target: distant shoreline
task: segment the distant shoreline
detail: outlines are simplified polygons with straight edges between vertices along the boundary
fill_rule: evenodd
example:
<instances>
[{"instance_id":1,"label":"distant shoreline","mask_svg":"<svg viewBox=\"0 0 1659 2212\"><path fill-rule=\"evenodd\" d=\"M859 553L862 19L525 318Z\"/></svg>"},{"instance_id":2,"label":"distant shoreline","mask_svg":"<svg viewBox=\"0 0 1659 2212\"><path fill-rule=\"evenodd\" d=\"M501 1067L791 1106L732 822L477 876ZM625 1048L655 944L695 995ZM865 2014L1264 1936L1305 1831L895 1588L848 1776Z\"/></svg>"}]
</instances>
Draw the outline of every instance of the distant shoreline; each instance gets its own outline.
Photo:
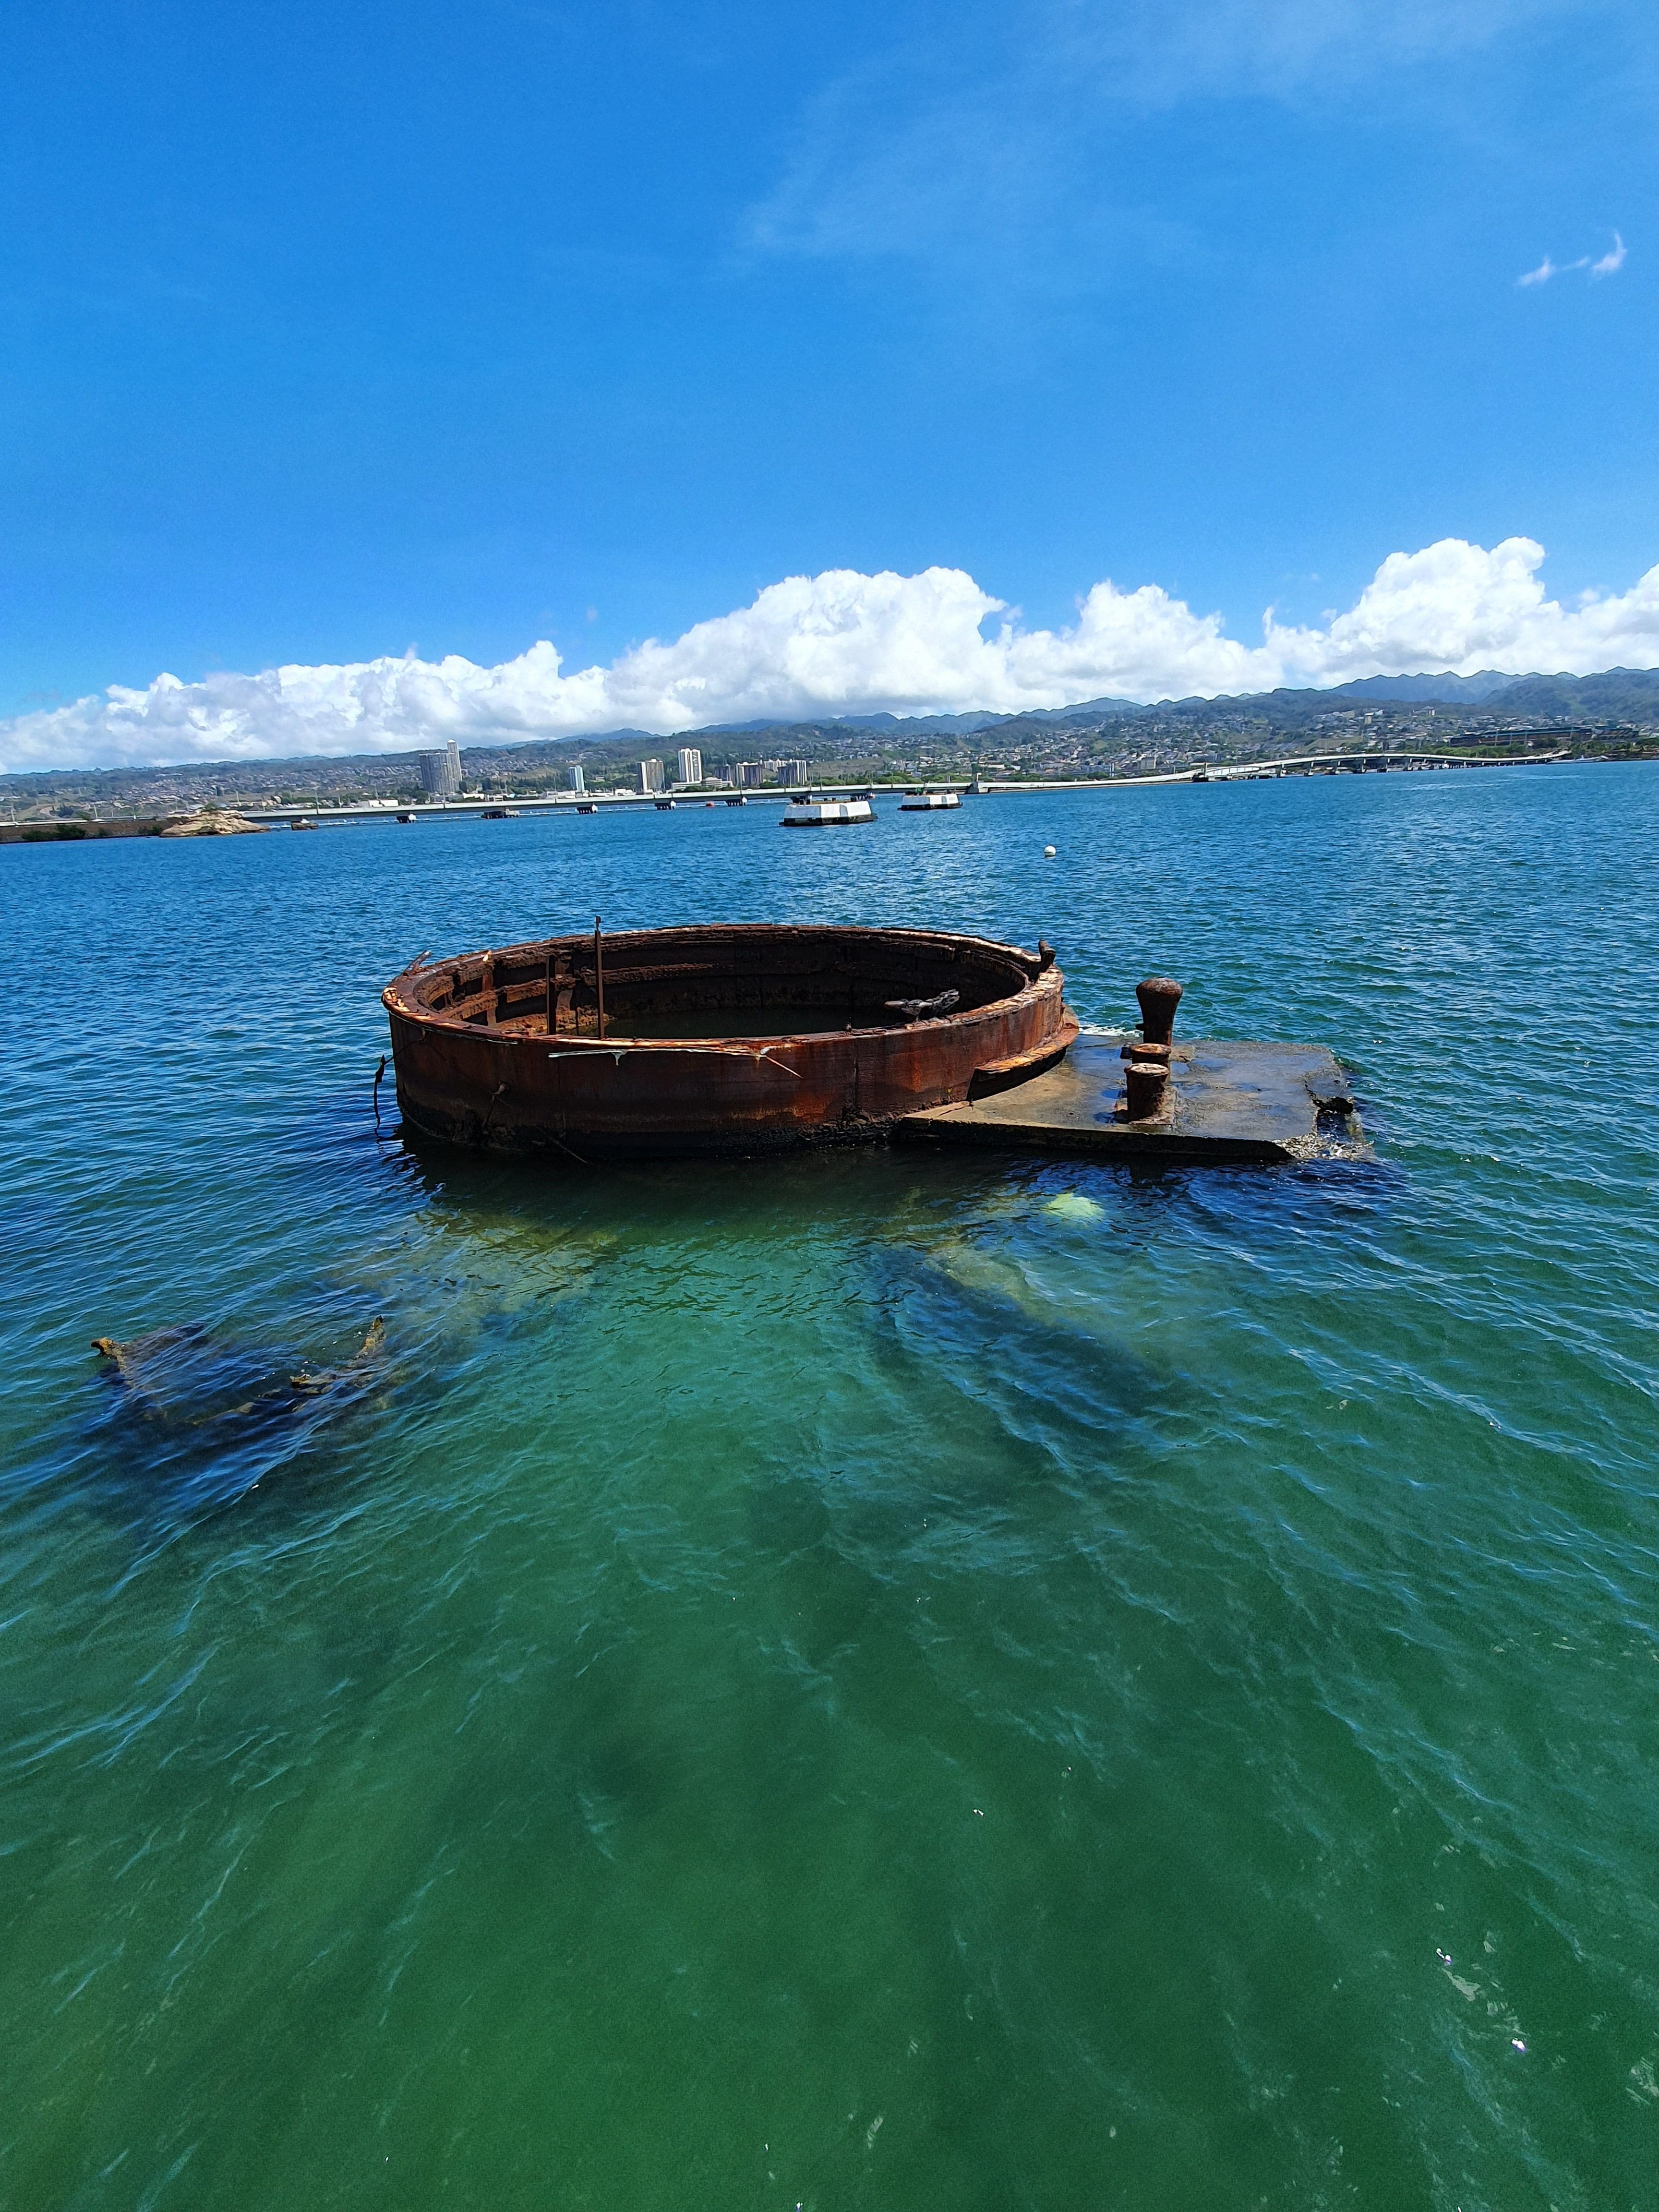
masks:
<instances>
[{"instance_id":1,"label":"distant shoreline","mask_svg":"<svg viewBox=\"0 0 1659 2212\"><path fill-rule=\"evenodd\" d=\"M988 798L1328 776L1582 764L1623 764L1653 757L1650 754L1443 754L1428 751L1386 755L1347 753L1259 759L1131 777L1013 779L927 778L928 790ZM374 822L469 820L502 811L501 797L479 797L398 805L384 801L330 805L251 806L236 811L248 825L276 830L301 818L308 826L362 826ZM182 818L175 813L149 817L0 823L0 844L85 842L110 838L161 837ZM508 802L514 816L665 811L672 794L598 793L512 795ZM687 812L730 805L786 805L799 793L782 786L735 791L703 787L672 793L672 807ZM921 779L884 781L866 779L844 784L816 781L800 790L891 798L925 787Z\"/></svg>"}]
</instances>

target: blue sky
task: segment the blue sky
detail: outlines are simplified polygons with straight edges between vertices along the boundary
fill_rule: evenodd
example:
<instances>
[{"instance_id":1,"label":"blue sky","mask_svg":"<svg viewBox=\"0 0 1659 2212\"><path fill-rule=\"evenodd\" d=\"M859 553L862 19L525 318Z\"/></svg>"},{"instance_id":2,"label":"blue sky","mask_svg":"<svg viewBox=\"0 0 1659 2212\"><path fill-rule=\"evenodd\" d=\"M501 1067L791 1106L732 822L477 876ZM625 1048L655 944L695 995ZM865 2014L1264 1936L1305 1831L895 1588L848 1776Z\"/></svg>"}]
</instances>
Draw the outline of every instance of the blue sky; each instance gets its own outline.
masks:
<instances>
[{"instance_id":1,"label":"blue sky","mask_svg":"<svg viewBox=\"0 0 1659 2212\"><path fill-rule=\"evenodd\" d=\"M1270 603L1282 623L1317 625L1354 605L1386 556L1453 540L1540 544L1550 605L1629 589L1659 561L1659 414L1654 406L1659 10L1561 0L1170 0L1160 6L1060 0L548 4L36 5L13 0L4 74L0 715L27 716L107 686L404 654L495 666L547 639L568 673L744 606L784 577L960 570L1029 629L1063 629L1092 586L1153 586L1252 642Z\"/></svg>"}]
</instances>

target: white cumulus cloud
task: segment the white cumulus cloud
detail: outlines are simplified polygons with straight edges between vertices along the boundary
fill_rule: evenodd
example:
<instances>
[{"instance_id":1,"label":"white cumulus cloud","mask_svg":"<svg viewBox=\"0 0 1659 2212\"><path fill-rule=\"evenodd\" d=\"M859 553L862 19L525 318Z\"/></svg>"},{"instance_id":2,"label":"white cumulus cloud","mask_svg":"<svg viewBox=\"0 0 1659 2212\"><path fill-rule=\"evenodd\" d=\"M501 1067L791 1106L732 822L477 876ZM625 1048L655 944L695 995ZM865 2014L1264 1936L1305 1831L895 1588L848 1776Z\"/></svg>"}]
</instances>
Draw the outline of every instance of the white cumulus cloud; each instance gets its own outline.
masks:
<instances>
[{"instance_id":1,"label":"white cumulus cloud","mask_svg":"<svg viewBox=\"0 0 1659 2212\"><path fill-rule=\"evenodd\" d=\"M1373 674L1492 669L1589 672L1616 665L1659 667L1659 565L1621 595L1589 595L1570 607L1545 595L1542 546L1518 536L1486 549L1455 538L1385 559L1352 608L1312 627L1280 623L1268 609L1255 645L1228 636L1221 614L1200 614L1152 583L1128 590L1103 580L1079 600L1076 622L1060 629L1029 629L963 570L934 568L910 576L835 570L770 584L748 606L695 625L673 641L649 640L610 663L566 673L557 650L544 641L496 667L404 655L337 666L292 665L188 683L163 673L145 690L122 687L0 724L0 767L5 770L401 750L454 738L464 744L574 736L626 726L666 735L720 722L883 711L902 714L1063 707L1105 695L1144 699L1331 684Z\"/></svg>"}]
</instances>

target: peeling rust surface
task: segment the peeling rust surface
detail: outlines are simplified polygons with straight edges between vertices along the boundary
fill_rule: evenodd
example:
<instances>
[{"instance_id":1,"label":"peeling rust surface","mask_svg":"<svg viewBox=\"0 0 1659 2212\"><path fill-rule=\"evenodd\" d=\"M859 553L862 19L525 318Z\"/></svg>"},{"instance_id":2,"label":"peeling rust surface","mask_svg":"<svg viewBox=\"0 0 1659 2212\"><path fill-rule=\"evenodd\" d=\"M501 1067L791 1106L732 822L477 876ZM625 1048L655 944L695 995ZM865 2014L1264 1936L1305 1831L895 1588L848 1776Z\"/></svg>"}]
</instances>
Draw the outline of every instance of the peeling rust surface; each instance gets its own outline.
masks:
<instances>
[{"instance_id":1,"label":"peeling rust surface","mask_svg":"<svg viewBox=\"0 0 1659 2212\"><path fill-rule=\"evenodd\" d=\"M602 945L603 1032L593 935L574 935L411 964L385 989L399 1107L413 1131L493 1151L574 1157L753 1150L884 1135L902 1115L1024 1079L1057 1060L1078 1034L1053 957L975 938L920 931L744 925L605 934ZM906 1007L955 994L950 1011L906 1020Z\"/></svg>"}]
</instances>

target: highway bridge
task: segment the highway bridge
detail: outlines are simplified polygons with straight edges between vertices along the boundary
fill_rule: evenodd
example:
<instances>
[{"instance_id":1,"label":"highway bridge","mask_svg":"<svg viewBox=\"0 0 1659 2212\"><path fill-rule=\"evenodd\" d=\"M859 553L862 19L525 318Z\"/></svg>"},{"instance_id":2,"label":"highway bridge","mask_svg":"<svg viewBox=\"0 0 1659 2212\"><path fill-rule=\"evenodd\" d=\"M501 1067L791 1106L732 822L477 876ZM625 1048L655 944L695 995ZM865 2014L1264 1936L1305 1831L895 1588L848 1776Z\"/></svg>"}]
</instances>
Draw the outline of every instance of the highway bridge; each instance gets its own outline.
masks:
<instances>
[{"instance_id":1,"label":"highway bridge","mask_svg":"<svg viewBox=\"0 0 1659 2212\"><path fill-rule=\"evenodd\" d=\"M814 782L809 787L764 787L737 792L707 789L667 794L569 793L519 798L479 795L408 803L380 799L336 805L248 807L242 811L250 821L277 826L301 820L322 826L378 821L399 822L554 814L592 817L599 813L762 805L785 805L807 790L827 796L895 797L924 789L981 796L1274 779L1289 775L1369 773L1547 764L1567 757L1565 751L1505 755L1401 750L1369 753L1313 753L1238 763L1207 763L1144 775L1066 779L930 779L926 782Z\"/></svg>"}]
</instances>

